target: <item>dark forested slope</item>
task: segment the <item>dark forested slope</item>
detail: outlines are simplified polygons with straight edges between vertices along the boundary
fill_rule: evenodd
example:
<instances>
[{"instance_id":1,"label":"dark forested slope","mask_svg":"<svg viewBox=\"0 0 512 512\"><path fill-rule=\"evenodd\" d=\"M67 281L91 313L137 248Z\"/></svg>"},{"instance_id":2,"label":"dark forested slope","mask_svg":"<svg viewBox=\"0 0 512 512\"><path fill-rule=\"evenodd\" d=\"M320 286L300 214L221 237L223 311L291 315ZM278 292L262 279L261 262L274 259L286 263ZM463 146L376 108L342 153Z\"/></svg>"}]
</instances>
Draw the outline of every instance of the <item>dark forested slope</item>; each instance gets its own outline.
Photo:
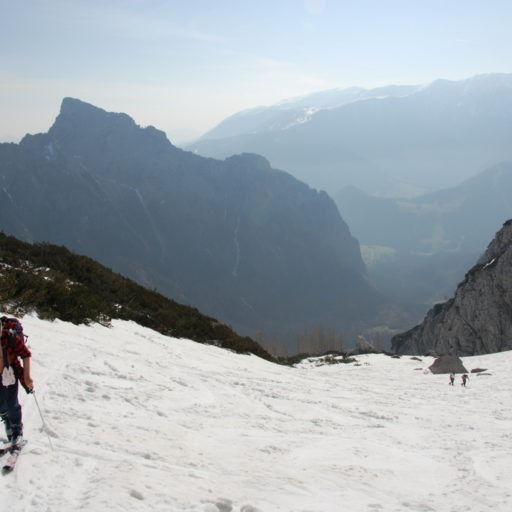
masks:
<instances>
[{"instance_id":1,"label":"dark forested slope","mask_svg":"<svg viewBox=\"0 0 512 512\"><path fill-rule=\"evenodd\" d=\"M197 309L179 304L166 298L154 291L148 290L125 278L87 257L75 254L65 248L45 243L28 244L0 232L0 309L19 315L34 311L43 318L56 319L76 323L100 322L106 325L113 318L131 320L170 336L187 338L206 343L212 343L241 352L251 352L264 358L271 359L268 353L250 338L238 336L232 329L216 320L200 313Z\"/></svg>"}]
</instances>

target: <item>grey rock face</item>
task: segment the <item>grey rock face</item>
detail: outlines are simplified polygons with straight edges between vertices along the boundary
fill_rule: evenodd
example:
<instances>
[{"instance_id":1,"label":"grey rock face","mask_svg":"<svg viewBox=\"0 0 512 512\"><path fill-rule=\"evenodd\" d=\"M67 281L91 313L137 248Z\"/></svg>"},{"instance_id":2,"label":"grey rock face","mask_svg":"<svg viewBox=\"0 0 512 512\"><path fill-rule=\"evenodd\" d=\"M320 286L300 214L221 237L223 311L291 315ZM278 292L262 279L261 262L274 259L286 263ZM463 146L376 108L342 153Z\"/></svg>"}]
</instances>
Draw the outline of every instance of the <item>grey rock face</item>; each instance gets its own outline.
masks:
<instances>
[{"instance_id":1,"label":"grey rock face","mask_svg":"<svg viewBox=\"0 0 512 512\"><path fill-rule=\"evenodd\" d=\"M508 220L496 235L478 264L467 272L464 281L459 284L453 298L442 304L435 305L427 314L423 323L404 333L395 336L392 340L392 349L398 354L420 354L434 351L439 354L446 354L464 356L498 352L512 349L512 220Z\"/></svg>"}]
</instances>

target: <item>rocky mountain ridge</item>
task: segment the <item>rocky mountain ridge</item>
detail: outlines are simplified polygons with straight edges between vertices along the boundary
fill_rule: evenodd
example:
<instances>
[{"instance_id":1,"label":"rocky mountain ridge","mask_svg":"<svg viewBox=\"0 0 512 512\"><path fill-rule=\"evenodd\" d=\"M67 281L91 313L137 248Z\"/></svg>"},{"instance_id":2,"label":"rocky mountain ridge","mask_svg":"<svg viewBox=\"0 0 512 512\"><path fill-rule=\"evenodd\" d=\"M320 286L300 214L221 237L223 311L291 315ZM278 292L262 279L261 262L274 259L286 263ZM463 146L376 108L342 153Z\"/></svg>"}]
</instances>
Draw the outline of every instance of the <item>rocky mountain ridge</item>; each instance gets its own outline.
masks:
<instances>
[{"instance_id":1,"label":"rocky mountain ridge","mask_svg":"<svg viewBox=\"0 0 512 512\"><path fill-rule=\"evenodd\" d=\"M312 189L286 173L273 169L265 158L248 154L234 156L222 161L201 157L174 147L162 132L152 127L140 128L128 115L108 112L76 99L65 98L55 123L46 134L28 135L19 144L0 144L0 229L22 240L31 242L44 241L65 246L78 253L86 255L143 285L185 304L190 304L230 325L240 333L251 335L261 331L273 336L288 336L306 326L319 325L334 327L347 333L355 331L373 314L372 309L379 299L367 282L358 244L327 194Z\"/></svg>"},{"instance_id":2,"label":"rocky mountain ridge","mask_svg":"<svg viewBox=\"0 0 512 512\"><path fill-rule=\"evenodd\" d=\"M471 269L457 288L454 297L445 303L435 305L427 314L423 322L407 332L394 336L392 340L392 350L400 354L423 354L431 352L462 356L499 352L512 349L512 219L506 222L490 244L478 264Z\"/></svg>"}]
</instances>

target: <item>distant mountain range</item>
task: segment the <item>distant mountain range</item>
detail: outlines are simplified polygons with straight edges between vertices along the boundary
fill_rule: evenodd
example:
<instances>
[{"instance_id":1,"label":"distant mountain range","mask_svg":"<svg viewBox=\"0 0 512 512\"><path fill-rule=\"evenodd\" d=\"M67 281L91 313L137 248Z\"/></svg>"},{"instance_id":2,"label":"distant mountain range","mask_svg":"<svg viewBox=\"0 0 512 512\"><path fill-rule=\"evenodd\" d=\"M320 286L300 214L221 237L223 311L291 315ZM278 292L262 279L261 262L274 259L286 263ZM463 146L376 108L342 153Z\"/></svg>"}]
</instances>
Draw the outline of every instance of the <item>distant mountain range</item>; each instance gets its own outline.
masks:
<instances>
[{"instance_id":1,"label":"distant mountain range","mask_svg":"<svg viewBox=\"0 0 512 512\"><path fill-rule=\"evenodd\" d=\"M282 101L275 105L267 107L258 107L242 111L227 118L214 128L203 135L200 140L219 139L246 134L254 134L285 130L293 126L309 122L319 110L329 110L362 100L401 97L405 97L419 90L421 86L389 86L369 90L359 87L341 88L319 92L300 97Z\"/></svg>"},{"instance_id":2,"label":"distant mountain range","mask_svg":"<svg viewBox=\"0 0 512 512\"><path fill-rule=\"evenodd\" d=\"M392 340L392 347L395 352L403 354L423 354L433 352L437 353L464 356L512 350L512 220L508 220L494 238L479 262L468 271L464 279L457 288L453 297L444 303L436 304L428 313L423 322L407 332L395 336Z\"/></svg>"},{"instance_id":3,"label":"distant mountain range","mask_svg":"<svg viewBox=\"0 0 512 512\"><path fill-rule=\"evenodd\" d=\"M260 331L272 336L290 337L300 329L320 325L337 328L350 337L370 321L381 299L368 283L358 243L341 217L334 202L327 194L313 190L287 173L274 170L262 156L243 154L220 161L201 157L174 147L162 132L152 127L141 128L126 114L110 113L76 99L66 98L55 122L47 133L26 136L19 144L0 144L0 229L25 241L45 241L66 246L76 252L89 256L144 285L229 324L240 333L252 335Z\"/></svg>"},{"instance_id":4,"label":"distant mountain range","mask_svg":"<svg viewBox=\"0 0 512 512\"><path fill-rule=\"evenodd\" d=\"M347 185L355 186L368 193L394 197L418 195L423 192L453 186L486 168L505 160L512 160L512 146L509 139L512 128L512 74L488 74L461 81L439 80L425 86L393 86L370 90L355 88L323 92L267 107L245 111L231 116L187 148L201 155L222 158L242 152L258 153L268 158L273 166L285 170L314 187L324 189L334 195Z\"/></svg>"}]
</instances>

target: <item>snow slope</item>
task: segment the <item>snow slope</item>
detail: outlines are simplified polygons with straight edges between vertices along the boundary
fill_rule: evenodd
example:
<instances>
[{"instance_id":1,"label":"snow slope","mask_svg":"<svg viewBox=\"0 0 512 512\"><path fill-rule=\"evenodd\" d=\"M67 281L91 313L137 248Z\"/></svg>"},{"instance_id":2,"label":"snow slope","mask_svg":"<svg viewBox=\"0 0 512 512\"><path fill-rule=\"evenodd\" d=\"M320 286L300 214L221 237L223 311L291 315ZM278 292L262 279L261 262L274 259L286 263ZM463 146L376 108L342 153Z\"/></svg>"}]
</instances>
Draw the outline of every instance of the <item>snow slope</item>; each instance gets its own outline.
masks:
<instances>
[{"instance_id":1,"label":"snow slope","mask_svg":"<svg viewBox=\"0 0 512 512\"><path fill-rule=\"evenodd\" d=\"M114 321L111 329L96 325L88 327L24 317L23 322L33 353L33 372L38 397L54 447L52 452L32 396L19 392L24 405L25 436L29 441L14 473L1 477L0 502L10 512L110 511L293 512L367 511L372 512L427 511L475 512L512 510L512 399L510 391L512 352L463 359L468 368L484 367L491 375L471 376L468 388L447 386L448 376L424 373L433 360L394 359L383 355L358 356L360 365L281 367L252 356L242 355L185 340L171 339L130 322Z\"/></svg>"}]
</instances>

